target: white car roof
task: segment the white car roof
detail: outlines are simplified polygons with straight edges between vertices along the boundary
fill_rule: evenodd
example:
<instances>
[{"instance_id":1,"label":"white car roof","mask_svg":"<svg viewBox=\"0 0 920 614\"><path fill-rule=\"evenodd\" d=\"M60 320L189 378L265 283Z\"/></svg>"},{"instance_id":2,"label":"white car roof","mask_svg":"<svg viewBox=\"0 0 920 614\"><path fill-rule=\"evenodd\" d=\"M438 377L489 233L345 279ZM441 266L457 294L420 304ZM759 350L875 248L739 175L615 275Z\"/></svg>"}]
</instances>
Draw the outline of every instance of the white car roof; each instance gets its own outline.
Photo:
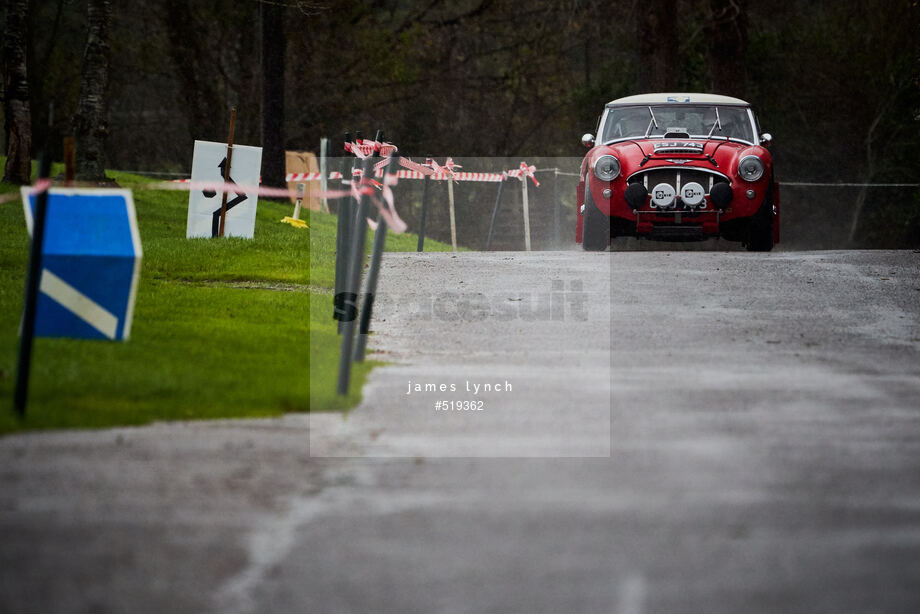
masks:
<instances>
[{"instance_id":1,"label":"white car roof","mask_svg":"<svg viewBox=\"0 0 920 614\"><path fill-rule=\"evenodd\" d=\"M697 93L649 93L630 96L611 101L605 106L637 105L679 103L691 103L729 105L739 105L750 106L748 102L737 98L720 95Z\"/></svg>"}]
</instances>

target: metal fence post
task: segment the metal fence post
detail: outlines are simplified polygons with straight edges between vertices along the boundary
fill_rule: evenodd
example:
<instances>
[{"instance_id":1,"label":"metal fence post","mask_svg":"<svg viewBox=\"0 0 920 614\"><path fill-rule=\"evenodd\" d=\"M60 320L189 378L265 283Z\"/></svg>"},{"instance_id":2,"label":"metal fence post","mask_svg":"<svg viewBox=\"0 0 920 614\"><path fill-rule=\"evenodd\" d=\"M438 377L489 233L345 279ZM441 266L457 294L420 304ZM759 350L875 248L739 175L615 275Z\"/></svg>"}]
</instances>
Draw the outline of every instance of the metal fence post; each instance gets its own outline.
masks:
<instances>
[{"instance_id":1,"label":"metal fence post","mask_svg":"<svg viewBox=\"0 0 920 614\"><path fill-rule=\"evenodd\" d=\"M18 359L16 385L14 395L14 407L20 418L24 418L28 397L28 391L40 277L42 272L42 256L49 186L45 186L36 194L32 237L26 279L21 338ZM40 158L37 185L50 174L50 157L45 151Z\"/></svg>"},{"instance_id":2,"label":"metal fence post","mask_svg":"<svg viewBox=\"0 0 920 614\"><path fill-rule=\"evenodd\" d=\"M347 253L349 252L350 238L351 208L351 198L344 198L339 201L336 214L337 218L336 223L337 227L336 246L334 305L333 317L338 321L338 332L341 333L342 327L342 315L344 307L344 289L347 266ZM341 184L345 184L344 157L343 162L340 166L342 175ZM345 143L351 143L351 133L345 132Z\"/></svg>"},{"instance_id":3,"label":"metal fence post","mask_svg":"<svg viewBox=\"0 0 920 614\"><path fill-rule=\"evenodd\" d=\"M379 274L379 271L386 240L387 222L379 212L377 218L377 227L375 233L370 264L367 277L366 290L363 296L360 318L359 332L356 342L353 358L355 362L362 362L365 357L366 348ZM387 177L397 172L398 158L395 154L390 160L382 182L387 183Z\"/></svg>"},{"instance_id":4,"label":"metal fence post","mask_svg":"<svg viewBox=\"0 0 920 614\"><path fill-rule=\"evenodd\" d=\"M422 201L420 218L418 242L417 247L417 252L423 252L424 248L425 233L425 229L428 205L428 199L430 179L430 175L425 175L424 179ZM426 164L430 164L431 159L429 156L426 160Z\"/></svg>"},{"instance_id":5,"label":"metal fence post","mask_svg":"<svg viewBox=\"0 0 920 614\"><path fill-rule=\"evenodd\" d=\"M345 310L343 314L342 339L340 353L337 391L339 395L347 395L349 385L356 321L358 313L357 294L360 289L366 239L366 221L367 195L361 194L359 198L354 223L345 288L346 298L344 304ZM373 161L380 152L375 150L373 156L363 159L361 180L370 176L373 169ZM380 142L383 133L378 130L374 141Z\"/></svg>"}]
</instances>

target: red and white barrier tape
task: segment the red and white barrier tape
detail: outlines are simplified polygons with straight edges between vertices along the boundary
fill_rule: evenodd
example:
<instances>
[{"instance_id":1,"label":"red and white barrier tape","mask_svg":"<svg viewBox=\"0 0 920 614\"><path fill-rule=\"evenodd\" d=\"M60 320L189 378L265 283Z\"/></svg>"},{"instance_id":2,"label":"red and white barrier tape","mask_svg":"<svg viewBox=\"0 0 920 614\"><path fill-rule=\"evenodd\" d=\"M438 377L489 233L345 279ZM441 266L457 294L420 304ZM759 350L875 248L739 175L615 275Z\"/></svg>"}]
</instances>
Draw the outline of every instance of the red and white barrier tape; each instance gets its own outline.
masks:
<instances>
[{"instance_id":1,"label":"red and white barrier tape","mask_svg":"<svg viewBox=\"0 0 920 614\"><path fill-rule=\"evenodd\" d=\"M50 179L40 179L32 186L29 192L30 195L36 195L52 187L52 183ZM19 190L17 190L6 194L0 195L0 204L21 199L21 194ZM61 186L65 188L70 186Z\"/></svg>"},{"instance_id":2,"label":"red and white barrier tape","mask_svg":"<svg viewBox=\"0 0 920 614\"><path fill-rule=\"evenodd\" d=\"M379 142L365 139L358 142L351 143L347 142L344 145L344 150L356 156L357 158L362 159L372 156L375 152L379 152L381 156L387 158L396 153L397 147L391 143Z\"/></svg>"},{"instance_id":3,"label":"red and white barrier tape","mask_svg":"<svg viewBox=\"0 0 920 614\"><path fill-rule=\"evenodd\" d=\"M230 183L225 183L221 181L211 182L195 182L188 180L173 180L175 181L153 183L149 189L156 189L178 191L193 191L197 190L218 192L239 193L255 193L259 196L274 197L297 197L297 191L284 188L274 188L265 186Z\"/></svg>"},{"instance_id":4,"label":"red and white barrier tape","mask_svg":"<svg viewBox=\"0 0 920 614\"><path fill-rule=\"evenodd\" d=\"M532 165L528 165L524 162L521 162L519 168L507 171L507 176L518 178L524 182L528 176L533 182L535 187L539 187L539 183L535 176L536 167Z\"/></svg>"},{"instance_id":5,"label":"red and white barrier tape","mask_svg":"<svg viewBox=\"0 0 920 614\"><path fill-rule=\"evenodd\" d=\"M427 176L434 180L442 181L450 179L454 181L473 182L499 182L511 177L517 178L530 177L536 187L540 185L534 174L536 167L522 163L518 169L496 173L488 172L479 172L457 171L461 167L448 158L443 166L431 161L431 166L415 162L407 158L399 157L399 163L405 170L397 170L397 178L402 179L423 179ZM285 178L286 182L291 183L318 181L322 179L322 173L315 172L305 173L288 173ZM375 176L379 177L383 175L382 167L389 163L389 158L380 160L375 166ZM343 174L336 171L328 172L328 179L343 179ZM189 183L191 179L175 179L171 183ZM356 168L351 171L353 176L361 176L361 169Z\"/></svg>"},{"instance_id":6,"label":"red and white barrier tape","mask_svg":"<svg viewBox=\"0 0 920 614\"><path fill-rule=\"evenodd\" d=\"M399 162L400 166L411 171L417 172L423 176L428 176L433 174L434 172L428 164L422 164L414 162L409 159L400 156Z\"/></svg>"},{"instance_id":7,"label":"red and white barrier tape","mask_svg":"<svg viewBox=\"0 0 920 614\"><path fill-rule=\"evenodd\" d=\"M399 217L395 207L394 196L391 188L398 183L398 173L392 173L385 176L382 189L383 203L380 203L376 196L371 197L372 202L377 206L382 218L386 221L388 227L398 234L401 234L406 231L408 227L406 223Z\"/></svg>"},{"instance_id":8,"label":"red and white barrier tape","mask_svg":"<svg viewBox=\"0 0 920 614\"><path fill-rule=\"evenodd\" d=\"M43 178L36 181L29 192L30 196L38 194L49 189L52 185L51 180L47 178ZM14 194L17 198L20 196L18 192Z\"/></svg>"},{"instance_id":9,"label":"red and white barrier tape","mask_svg":"<svg viewBox=\"0 0 920 614\"><path fill-rule=\"evenodd\" d=\"M318 181L322 179L322 173L318 172L310 172L306 173L288 173L286 176L286 182L290 183L295 182ZM342 173L336 171L328 172L328 179L342 179L343 177ZM360 169L354 169L359 172L355 174L360 174Z\"/></svg>"},{"instance_id":10,"label":"red and white barrier tape","mask_svg":"<svg viewBox=\"0 0 920 614\"><path fill-rule=\"evenodd\" d=\"M440 175L452 180L456 180L456 176L457 174L454 169L463 168L459 165L455 164L451 157L448 157L445 162L444 166L438 165L436 161L431 160L430 165L435 175Z\"/></svg>"},{"instance_id":11,"label":"red and white barrier tape","mask_svg":"<svg viewBox=\"0 0 920 614\"><path fill-rule=\"evenodd\" d=\"M391 187L397 184L398 178L395 173L386 175L382 184L371 180L356 181L352 183L352 189L347 195L358 200L362 195L369 197L370 202L378 209L381 217L392 231L400 235L407 230L408 226L399 216L395 207L395 200ZM320 193L323 198L340 198L345 197L333 191ZM382 189L382 199L376 195L376 189ZM376 230L377 224L371 220L368 220L372 228Z\"/></svg>"},{"instance_id":12,"label":"red and white barrier tape","mask_svg":"<svg viewBox=\"0 0 920 614\"><path fill-rule=\"evenodd\" d=\"M886 188L897 187L919 187L919 183L848 183L779 181L780 185L802 187L882 187ZM446 175L437 174L429 168L402 157L400 163L405 160L413 165L411 170L398 170L398 178L403 179L423 179L428 176L435 180L446 180ZM461 181L480 182L496 182L504 180L503 173L465 172L454 173L454 179ZM322 176L318 171L309 173L290 173L286 175L286 181L291 183L321 180ZM506 177L513 177L518 178L522 175L520 169L504 172ZM328 179L343 179L341 172L333 171L328 174ZM579 177L579 173L570 173L559 171L556 175ZM174 179L170 183L189 183L191 179ZM361 169L354 169L354 174L360 177ZM425 170L418 170L414 167L419 167ZM534 177L529 172L527 176Z\"/></svg>"},{"instance_id":13,"label":"red and white barrier tape","mask_svg":"<svg viewBox=\"0 0 920 614\"><path fill-rule=\"evenodd\" d=\"M422 164L414 162L411 159L403 157L399 157L398 161L400 165L408 169L417 171L424 174L431 174L434 172L429 165L430 163L430 159L426 164ZM374 165L374 172L378 175L383 171L381 170L389 164L389 158L383 158Z\"/></svg>"},{"instance_id":14,"label":"red and white barrier tape","mask_svg":"<svg viewBox=\"0 0 920 614\"><path fill-rule=\"evenodd\" d=\"M372 204L379 210L382 217L393 231L399 234L406 231L407 225L398 215L395 206L395 200L391 187L398 183L398 174L387 174L382 183L371 179L353 180L348 190L331 190L313 193L313 197L332 199L369 197ZM218 192L247 193L255 192L258 196L275 197L296 197L298 193L294 190L219 182L193 182L185 180L151 184L151 188L178 191L188 191L197 190ZM376 195L379 189L382 193L382 199Z\"/></svg>"},{"instance_id":15,"label":"red and white barrier tape","mask_svg":"<svg viewBox=\"0 0 920 614\"><path fill-rule=\"evenodd\" d=\"M451 177L457 181L480 182L498 182L503 180L503 173L467 172L454 172ZM423 179L428 176L435 180L447 180L448 174L438 173L427 167L413 162L411 163L426 170L397 170L398 179ZM319 181L322 177L320 173L295 173L286 175L286 182L293 182ZM327 178L331 179L342 179L341 173L331 172ZM382 176L383 172L381 171L374 174L378 177ZM360 169L356 169L356 175L360 175ZM190 180L175 180L182 183Z\"/></svg>"}]
</instances>

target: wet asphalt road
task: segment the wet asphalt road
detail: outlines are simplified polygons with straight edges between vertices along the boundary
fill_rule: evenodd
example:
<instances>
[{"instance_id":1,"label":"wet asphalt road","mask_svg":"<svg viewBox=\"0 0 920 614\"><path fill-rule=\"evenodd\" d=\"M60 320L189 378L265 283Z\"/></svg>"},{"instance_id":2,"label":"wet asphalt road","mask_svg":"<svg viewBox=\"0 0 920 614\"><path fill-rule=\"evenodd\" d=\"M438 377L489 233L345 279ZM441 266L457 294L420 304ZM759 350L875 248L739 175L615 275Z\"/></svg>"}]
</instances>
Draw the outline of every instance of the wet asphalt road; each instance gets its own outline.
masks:
<instances>
[{"instance_id":1,"label":"wet asphalt road","mask_svg":"<svg viewBox=\"0 0 920 614\"><path fill-rule=\"evenodd\" d=\"M920 254L911 252L819 252L785 253L639 252L595 254L537 253L392 254L386 258L373 347L391 364L372 372L362 405L348 415L293 416L271 420L156 425L138 429L15 435L0 440L0 612L872 612L920 612ZM483 401L483 411L435 411L437 401ZM410 392L411 383L447 385L446 392ZM507 387L476 395L466 391L466 383Z\"/></svg>"}]
</instances>

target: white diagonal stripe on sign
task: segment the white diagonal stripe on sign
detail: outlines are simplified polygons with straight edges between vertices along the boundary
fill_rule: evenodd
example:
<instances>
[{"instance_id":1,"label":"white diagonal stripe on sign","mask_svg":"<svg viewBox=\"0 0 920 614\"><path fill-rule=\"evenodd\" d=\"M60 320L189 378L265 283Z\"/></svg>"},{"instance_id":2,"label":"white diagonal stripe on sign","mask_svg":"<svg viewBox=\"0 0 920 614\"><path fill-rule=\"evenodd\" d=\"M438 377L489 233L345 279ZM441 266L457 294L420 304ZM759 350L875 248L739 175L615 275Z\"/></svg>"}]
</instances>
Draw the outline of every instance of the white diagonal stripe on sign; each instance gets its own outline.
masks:
<instances>
[{"instance_id":1,"label":"white diagonal stripe on sign","mask_svg":"<svg viewBox=\"0 0 920 614\"><path fill-rule=\"evenodd\" d=\"M59 303L110 339L115 339L118 323L118 318L110 312L47 269L43 269L40 282L40 291Z\"/></svg>"}]
</instances>

